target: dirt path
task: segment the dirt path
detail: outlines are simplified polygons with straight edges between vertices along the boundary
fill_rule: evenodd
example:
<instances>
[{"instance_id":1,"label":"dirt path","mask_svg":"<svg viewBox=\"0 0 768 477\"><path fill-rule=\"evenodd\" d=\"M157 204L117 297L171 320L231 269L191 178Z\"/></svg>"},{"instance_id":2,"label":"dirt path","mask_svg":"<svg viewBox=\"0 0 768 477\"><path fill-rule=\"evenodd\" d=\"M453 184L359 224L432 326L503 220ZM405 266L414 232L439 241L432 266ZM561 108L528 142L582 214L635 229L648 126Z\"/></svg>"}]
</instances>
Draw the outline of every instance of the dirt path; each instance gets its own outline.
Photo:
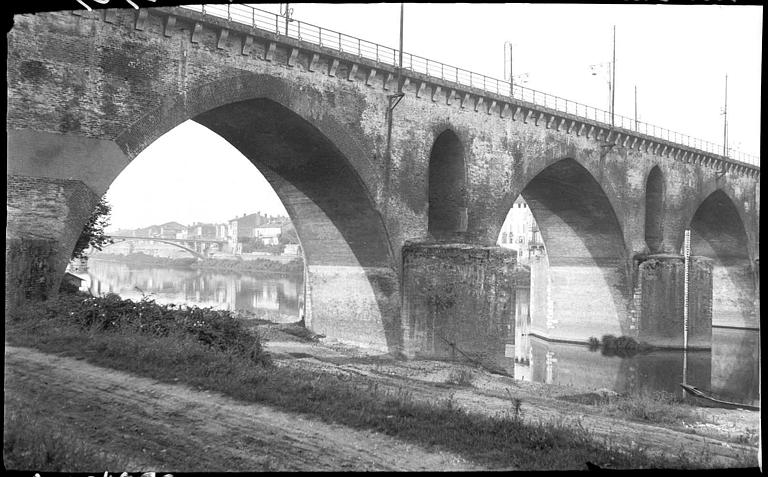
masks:
<instances>
[{"instance_id":1,"label":"dirt path","mask_svg":"<svg viewBox=\"0 0 768 477\"><path fill-rule=\"evenodd\" d=\"M280 471L381 470L409 471L430 470L469 470L479 468L453 454L431 452L380 434L350 429L279 411L267 406L239 402L217 393L194 390L186 386L165 384L153 380L95 366L79 360L6 345L5 350L5 408L24 408L24 403L32 402L52 412L44 418L55 428L65 427L103 450L128 457L136 470L203 471L249 471L272 470Z\"/></svg>"}]
</instances>

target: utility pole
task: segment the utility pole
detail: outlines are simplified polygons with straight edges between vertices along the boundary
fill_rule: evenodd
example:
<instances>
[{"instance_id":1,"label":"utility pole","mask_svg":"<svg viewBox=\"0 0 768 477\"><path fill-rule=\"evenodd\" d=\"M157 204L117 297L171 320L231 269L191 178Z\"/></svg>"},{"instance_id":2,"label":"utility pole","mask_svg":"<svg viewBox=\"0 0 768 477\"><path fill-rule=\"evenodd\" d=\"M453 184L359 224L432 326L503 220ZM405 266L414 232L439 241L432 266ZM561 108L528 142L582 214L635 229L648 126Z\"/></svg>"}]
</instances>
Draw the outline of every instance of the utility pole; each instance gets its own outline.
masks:
<instances>
[{"instance_id":1,"label":"utility pole","mask_svg":"<svg viewBox=\"0 0 768 477\"><path fill-rule=\"evenodd\" d=\"M388 204L389 200L391 157L391 138L392 134L394 109L404 96L403 89L402 73L403 65L403 38L404 4L401 3L400 13L399 52L399 60L397 70L397 93L388 96L387 133L387 139L385 152L384 177L383 192L384 198L383 203L384 215L387 215Z\"/></svg>"},{"instance_id":2,"label":"utility pole","mask_svg":"<svg viewBox=\"0 0 768 477\"><path fill-rule=\"evenodd\" d=\"M398 94L402 95L402 84L400 76L401 76L403 61L403 30L404 8L404 3L401 3L400 16L400 23L399 46L399 54L398 77Z\"/></svg>"},{"instance_id":3,"label":"utility pole","mask_svg":"<svg viewBox=\"0 0 768 477\"><path fill-rule=\"evenodd\" d=\"M725 88L724 107L723 111L724 119L724 123L723 156L728 158L728 148L727 143L728 145L727 132L727 102L728 80L727 82L728 77L726 72L725 79Z\"/></svg>"},{"instance_id":4,"label":"utility pole","mask_svg":"<svg viewBox=\"0 0 768 477\"><path fill-rule=\"evenodd\" d=\"M509 62L509 77L508 77L510 84L510 96L513 96L513 71L512 64L513 52L512 50L513 46L511 42L505 40L504 47L504 69L505 79L507 79L506 75L507 73L507 58Z\"/></svg>"},{"instance_id":5,"label":"utility pole","mask_svg":"<svg viewBox=\"0 0 768 477\"><path fill-rule=\"evenodd\" d=\"M281 14L285 16L285 35L288 36L288 26L290 21L293 21L292 16L292 14L293 10L289 7L290 3L285 3L285 4L281 4ZM284 5L284 9L283 6Z\"/></svg>"},{"instance_id":6,"label":"utility pole","mask_svg":"<svg viewBox=\"0 0 768 477\"><path fill-rule=\"evenodd\" d=\"M635 131L639 130L638 129L637 110L637 87L635 84L634 89L634 117Z\"/></svg>"},{"instance_id":7,"label":"utility pole","mask_svg":"<svg viewBox=\"0 0 768 477\"><path fill-rule=\"evenodd\" d=\"M612 68L611 105L611 125L614 126L615 96L615 87L616 79L615 81L616 63L616 49L615 45L616 33L616 28L614 24L613 29L613 55Z\"/></svg>"}]
</instances>

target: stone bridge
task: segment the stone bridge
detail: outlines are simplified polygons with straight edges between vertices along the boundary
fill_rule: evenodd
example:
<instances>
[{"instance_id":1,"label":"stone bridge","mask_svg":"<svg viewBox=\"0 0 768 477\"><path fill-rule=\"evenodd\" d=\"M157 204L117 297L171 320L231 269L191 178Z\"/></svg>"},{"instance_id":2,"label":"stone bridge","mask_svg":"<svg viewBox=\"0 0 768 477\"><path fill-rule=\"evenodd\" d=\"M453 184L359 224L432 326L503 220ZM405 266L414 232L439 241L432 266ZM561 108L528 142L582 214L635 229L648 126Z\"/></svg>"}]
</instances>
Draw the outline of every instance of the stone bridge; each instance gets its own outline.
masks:
<instances>
[{"instance_id":1,"label":"stone bridge","mask_svg":"<svg viewBox=\"0 0 768 477\"><path fill-rule=\"evenodd\" d=\"M680 343L683 278L681 248L686 228L692 235L691 343L706 346L710 326L759 327L759 168L710 152L494 92L410 70L401 71L402 99L390 113L394 93L398 93L398 68L351 53L180 8L50 12L16 16L8 38L6 304L55 295L73 246L92 208L123 169L154 140L191 118L226 139L251 161L273 186L295 225L305 255L307 292L306 321L315 331L346 341L411 355L445 352L447 343L461 343L467 349L491 345L510 329L514 259L494 246L506 214L519 194L527 201L541 231L548 259L533 268L532 330L547 338L581 340L610 333L673 346Z\"/></svg>"}]
</instances>

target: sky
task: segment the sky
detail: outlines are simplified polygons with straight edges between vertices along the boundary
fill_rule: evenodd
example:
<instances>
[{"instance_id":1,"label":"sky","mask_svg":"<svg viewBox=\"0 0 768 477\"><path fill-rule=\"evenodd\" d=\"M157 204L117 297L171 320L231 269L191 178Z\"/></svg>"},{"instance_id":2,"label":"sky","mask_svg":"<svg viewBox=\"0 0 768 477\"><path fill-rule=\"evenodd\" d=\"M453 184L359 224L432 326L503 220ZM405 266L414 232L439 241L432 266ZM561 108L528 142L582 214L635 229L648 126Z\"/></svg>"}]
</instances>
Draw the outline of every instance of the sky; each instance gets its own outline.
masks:
<instances>
[{"instance_id":1,"label":"sky","mask_svg":"<svg viewBox=\"0 0 768 477\"><path fill-rule=\"evenodd\" d=\"M611 61L613 26L616 25L616 114L635 117L634 94L636 86L638 120L722 145L725 78L728 74L728 147L759 156L762 37L762 6L720 5L454 4L419 4L404 4L404 51L499 79L505 78L505 42L513 43L513 73L527 75L527 87L607 110L609 93L605 75L592 76L590 66ZM254 166L225 141L202 126L188 120L150 145L119 175L106 194L113 208L111 229L140 227L174 220L188 225L194 222L223 222L243 213L259 212L287 215L278 198ZM291 4L294 19L395 48L399 41L400 4L298 4ZM256 7L277 14L280 4L260 4Z\"/></svg>"}]
</instances>

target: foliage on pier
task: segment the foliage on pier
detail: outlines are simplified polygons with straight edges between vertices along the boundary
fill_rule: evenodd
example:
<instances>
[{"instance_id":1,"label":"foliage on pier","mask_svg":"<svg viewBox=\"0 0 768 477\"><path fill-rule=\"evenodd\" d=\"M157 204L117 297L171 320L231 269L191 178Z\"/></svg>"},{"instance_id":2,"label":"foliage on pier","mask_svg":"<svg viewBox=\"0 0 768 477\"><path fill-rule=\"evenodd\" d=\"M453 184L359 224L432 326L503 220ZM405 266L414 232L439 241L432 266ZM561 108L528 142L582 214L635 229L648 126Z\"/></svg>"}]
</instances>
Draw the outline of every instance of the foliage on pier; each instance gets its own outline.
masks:
<instances>
[{"instance_id":1,"label":"foliage on pier","mask_svg":"<svg viewBox=\"0 0 768 477\"><path fill-rule=\"evenodd\" d=\"M76 243L72 254L72 258L82 258L89 247L100 251L106 245L113 243L112 239L104 232L110 223L111 206L103 196L97 204L85 225Z\"/></svg>"}]
</instances>

